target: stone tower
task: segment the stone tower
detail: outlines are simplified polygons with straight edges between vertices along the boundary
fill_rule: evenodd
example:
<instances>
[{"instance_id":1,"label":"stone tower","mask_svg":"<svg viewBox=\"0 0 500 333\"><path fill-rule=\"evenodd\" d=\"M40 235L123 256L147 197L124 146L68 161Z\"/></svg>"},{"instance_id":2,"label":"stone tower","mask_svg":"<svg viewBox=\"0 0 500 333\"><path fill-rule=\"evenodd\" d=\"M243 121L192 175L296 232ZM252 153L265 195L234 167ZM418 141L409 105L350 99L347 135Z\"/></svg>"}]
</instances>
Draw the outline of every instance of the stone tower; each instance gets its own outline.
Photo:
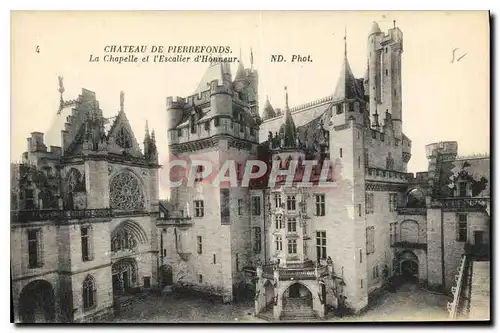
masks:
<instances>
[{"instance_id":1,"label":"stone tower","mask_svg":"<svg viewBox=\"0 0 500 333\"><path fill-rule=\"evenodd\" d=\"M189 180L186 186L171 188L171 201L175 214L180 218L190 219L182 226L172 224L165 228L164 247L176 244L165 259L172 268L176 281L183 281L203 291L221 295L225 301L232 301L234 289L243 281L242 268L248 265L253 255L252 251L249 206L249 188L240 186L246 161L256 157L260 119L257 108L257 71L253 69L245 69L240 61L233 81L228 63L212 63L201 80L194 95L183 98L167 98L167 111L169 119L169 145L172 158L187 161L186 172ZM228 175L236 173L237 183L214 180L223 166L229 166ZM197 248L190 248L189 244L197 244ZM193 172L196 177L188 177ZM201 160L204 165L196 164Z\"/></svg>"},{"instance_id":2,"label":"stone tower","mask_svg":"<svg viewBox=\"0 0 500 333\"><path fill-rule=\"evenodd\" d=\"M381 30L375 21L368 37L368 80L367 84L369 96L369 105L371 124L372 128L377 129L381 128L383 119L387 118L387 112L391 115L391 120L393 125L396 138L402 138L402 100L401 77L401 60L403 49L403 35L401 30L397 28L394 21L394 27L387 32L386 36Z\"/></svg>"}]
</instances>

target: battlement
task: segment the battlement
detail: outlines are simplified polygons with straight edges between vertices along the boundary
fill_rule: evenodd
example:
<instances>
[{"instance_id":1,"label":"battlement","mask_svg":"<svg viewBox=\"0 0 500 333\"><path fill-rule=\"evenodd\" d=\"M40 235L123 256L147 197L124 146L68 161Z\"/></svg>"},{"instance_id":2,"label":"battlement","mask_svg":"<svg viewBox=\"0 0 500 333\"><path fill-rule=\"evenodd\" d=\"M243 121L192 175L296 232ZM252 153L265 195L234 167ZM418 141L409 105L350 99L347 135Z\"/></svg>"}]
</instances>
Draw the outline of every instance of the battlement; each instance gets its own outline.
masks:
<instances>
[{"instance_id":1,"label":"battlement","mask_svg":"<svg viewBox=\"0 0 500 333\"><path fill-rule=\"evenodd\" d=\"M187 97L185 99L186 104L191 105L197 106L198 105L210 102L210 93L211 95L210 88L206 90L198 93Z\"/></svg>"},{"instance_id":2,"label":"battlement","mask_svg":"<svg viewBox=\"0 0 500 333\"><path fill-rule=\"evenodd\" d=\"M219 81L217 80L213 80L210 84L210 93L211 95L218 94L230 94L230 89L227 87L223 85L219 85Z\"/></svg>"},{"instance_id":3,"label":"battlement","mask_svg":"<svg viewBox=\"0 0 500 333\"><path fill-rule=\"evenodd\" d=\"M489 159L490 157L489 153L477 153L479 154L474 154L458 156L457 155L456 160L463 160L468 159L466 160L475 159Z\"/></svg>"},{"instance_id":4,"label":"battlement","mask_svg":"<svg viewBox=\"0 0 500 333\"><path fill-rule=\"evenodd\" d=\"M456 155L458 150L458 143L455 141L442 141L444 142L439 142L426 145L426 154L427 158L430 158L434 156L437 156L438 152L440 154L451 154Z\"/></svg>"},{"instance_id":5,"label":"battlement","mask_svg":"<svg viewBox=\"0 0 500 333\"><path fill-rule=\"evenodd\" d=\"M408 173L408 181L412 183L427 183L428 181L428 172L417 172L416 174L412 173Z\"/></svg>"},{"instance_id":6,"label":"battlement","mask_svg":"<svg viewBox=\"0 0 500 333\"><path fill-rule=\"evenodd\" d=\"M184 107L185 103L186 105L186 101L184 98L176 96L171 96L173 97L167 97L167 106L168 108L173 107Z\"/></svg>"},{"instance_id":7,"label":"battlement","mask_svg":"<svg viewBox=\"0 0 500 333\"><path fill-rule=\"evenodd\" d=\"M403 35L402 31L398 28L397 27L388 30L388 33L383 36L381 43L384 44L392 42L401 42L402 44L403 39Z\"/></svg>"}]
</instances>

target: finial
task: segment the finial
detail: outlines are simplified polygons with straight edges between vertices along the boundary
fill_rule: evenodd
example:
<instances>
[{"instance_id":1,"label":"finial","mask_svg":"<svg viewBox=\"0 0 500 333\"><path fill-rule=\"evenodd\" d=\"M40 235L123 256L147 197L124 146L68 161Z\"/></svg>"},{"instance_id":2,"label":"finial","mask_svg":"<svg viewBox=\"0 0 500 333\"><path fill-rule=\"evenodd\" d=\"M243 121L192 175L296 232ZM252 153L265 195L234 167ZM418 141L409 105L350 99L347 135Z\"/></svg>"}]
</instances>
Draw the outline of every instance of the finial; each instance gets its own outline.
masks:
<instances>
[{"instance_id":1,"label":"finial","mask_svg":"<svg viewBox=\"0 0 500 333\"><path fill-rule=\"evenodd\" d=\"M62 98L62 94L66 91L65 90L63 83L63 78L62 76L58 76L59 86L59 92L61 95Z\"/></svg>"},{"instance_id":2,"label":"finial","mask_svg":"<svg viewBox=\"0 0 500 333\"><path fill-rule=\"evenodd\" d=\"M393 25L395 29L396 27L396 20L393 20Z\"/></svg>"},{"instance_id":3,"label":"finial","mask_svg":"<svg viewBox=\"0 0 500 333\"><path fill-rule=\"evenodd\" d=\"M251 69L253 69L253 51L251 47L250 49L250 59Z\"/></svg>"},{"instance_id":4,"label":"finial","mask_svg":"<svg viewBox=\"0 0 500 333\"><path fill-rule=\"evenodd\" d=\"M287 110L289 106L288 105L288 95L287 86L285 86L285 101L286 103L285 104Z\"/></svg>"},{"instance_id":5,"label":"finial","mask_svg":"<svg viewBox=\"0 0 500 333\"><path fill-rule=\"evenodd\" d=\"M124 93L122 90L120 93L120 111L124 111Z\"/></svg>"},{"instance_id":6,"label":"finial","mask_svg":"<svg viewBox=\"0 0 500 333\"><path fill-rule=\"evenodd\" d=\"M63 83L63 78L62 76L58 76L59 85L60 101L59 109L57 113L59 115L61 112L63 108L64 103L63 98L63 94L65 90Z\"/></svg>"},{"instance_id":7,"label":"finial","mask_svg":"<svg viewBox=\"0 0 500 333\"><path fill-rule=\"evenodd\" d=\"M346 28L345 26L344 41L344 45L345 43L344 48L345 46L344 53L345 57L347 57L347 37Z\"/></svg>"},{"instance_id":8,"label":"finial","mask_svg":"<svg viewBox=\"0 0 500 333\"><path fill-rule=\"evenodd\" d=\"M148 120L146 120L145 130L147 134L148 132L149 134Z\"/></svg>"}]
</instances>

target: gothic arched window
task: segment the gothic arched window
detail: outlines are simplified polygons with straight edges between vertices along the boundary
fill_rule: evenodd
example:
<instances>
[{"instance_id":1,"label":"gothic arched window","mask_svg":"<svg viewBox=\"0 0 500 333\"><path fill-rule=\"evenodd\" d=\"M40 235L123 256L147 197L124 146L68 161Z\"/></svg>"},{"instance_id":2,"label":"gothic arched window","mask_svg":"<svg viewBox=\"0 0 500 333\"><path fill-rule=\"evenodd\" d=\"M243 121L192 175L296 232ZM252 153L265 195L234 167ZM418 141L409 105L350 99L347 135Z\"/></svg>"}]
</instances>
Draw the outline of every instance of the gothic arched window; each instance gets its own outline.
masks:
<instances>
[{"instance_id":1,"label":"gothic arched window","mask_svg":"<svg viewBox=\"0 0 500 333\"><path fill-rule=\"evenodd\" d=\"M69 192L78 192L84 190L85 190L84 181L84 179L80 171L74 168L71 168L67 175L66 180L67 187Z\"/></svg>"},{"instance_id":2,"label":"gothic arched window","mask_svg":"<svg viewBox=\"0 0 500 333\"><path fill-rule=\"evenodd\" d=\"M142 189L138 179L129 172L123 172L113 177L110 183L110 204L111 208L126 211L131 211L144 210L144 197Z\"/></svg>"},{"instance_id":3,"label":"gothic arched window","mask_svg":"<svg viewBox=\"0 0 500 333\"><path fill-rule=\"evenodd\" d=\"M93 308L96 304L96 285L95 280L92 275L88 275L85 279L83 283L83 305L84 309L88 309Z\"/></svg>"},{"instance_id":4,"label":"gothic arched window","mask_svg":"<svg viewBox=\"0 0 500 333\"><path fill-rule=\"evenodd\" d=\"M121 250L132 250L136 248L137 246L137 241L133 235L126 230L123 229L119 231L113 236L111 243L112 248L112 252L115 252Z\"/></svg>"},{"instance_id":5,"label":"gothic arched window","mask_svg":"<svg viewBox=\"0 0 500 333\"><path fill-rule=\"evenodd\" d=\"M132 141L128 132L123 128L121 128L117 134L115 142L116 142L116 144L123 148L131 148L132 146Z\"/></svg>"}]
</instances>

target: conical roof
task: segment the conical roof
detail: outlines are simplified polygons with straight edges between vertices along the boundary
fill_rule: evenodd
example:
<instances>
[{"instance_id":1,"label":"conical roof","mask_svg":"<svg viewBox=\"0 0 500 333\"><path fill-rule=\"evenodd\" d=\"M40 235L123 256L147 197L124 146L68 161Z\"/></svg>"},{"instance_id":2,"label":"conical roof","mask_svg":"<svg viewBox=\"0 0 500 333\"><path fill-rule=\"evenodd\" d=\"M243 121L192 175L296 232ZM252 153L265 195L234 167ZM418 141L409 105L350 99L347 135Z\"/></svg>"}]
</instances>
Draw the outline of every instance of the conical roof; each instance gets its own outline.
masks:
<instances>
[{"instance_id":1,"label":"conical roof","mask_svg":"<svg viewBox=\"0 0 500 333\"><path fill-rule=\"evenodd\" d=\"M381 33L381 30L377 22L374 21L371 28L370 35L373 34L377 33Z\"/></svg>"},{"instance_id":2,"label":"conical roof","mask_svg":"<svg viewBox=\"0 0 500 333\"><path fill-rule=\"evenodd\" d=\"M363 93L361 89L358 85L358 83L353 74L346 55L345 55L341 70L336 87L333 97L333 101L338 101L346 99L363 98Z\"/></svg>"},{"instance_id":3,"label":"conical roof","mask_svg":"<svg viewBox=\"0 0 500 333\"><path fill-rule=\"evenodd\" d=\"M268 96L267 95L266 100L263 110L263 118L264 120L272 118L276 116L276 113L269 100Z\"/></svg>"},{"instance_id":4,"label":"conical roof","mask_svg":"<svg viewBox=\"0 0 500 333\"><path fill-rule=\"evenodd\" d=\"M289 108L287 108L284 115L284 121L280 128L280 134L283 140L283 147L281 148L285 148L296 147L297 137L297 130L295 124L291 115L291 112Z\"/></svg>"},{"instance_id":5,"label":"conical roof","mask_svg":"<svg viewBox=\"0 0 500 333\"><path fill-rule=\"evenodd\" d=\"M246 75L244 67L242 62L240 61L238 64L238 66L234 81L246 80Z\"/></svg>"}]
</instances>

